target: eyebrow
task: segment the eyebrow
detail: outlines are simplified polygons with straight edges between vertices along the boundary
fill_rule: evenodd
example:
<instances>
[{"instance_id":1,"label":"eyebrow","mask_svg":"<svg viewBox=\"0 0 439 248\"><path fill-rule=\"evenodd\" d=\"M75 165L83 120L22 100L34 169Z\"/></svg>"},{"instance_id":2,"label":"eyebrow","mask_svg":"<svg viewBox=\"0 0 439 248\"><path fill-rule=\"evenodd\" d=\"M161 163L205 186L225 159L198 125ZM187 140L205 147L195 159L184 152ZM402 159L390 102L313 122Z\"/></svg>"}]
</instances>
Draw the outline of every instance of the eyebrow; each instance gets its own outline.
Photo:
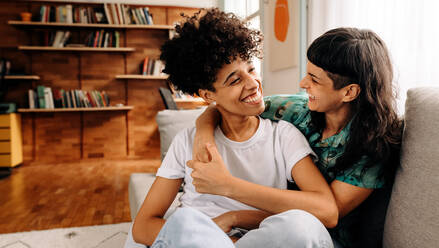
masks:
<instances>
[{"instance_id":1,"label":"eyebrow","mask_svg":"<svg viewBox=\"0 0 439 248\"><path fill-rule=\"evenodd\" d=\"M238 71L236 70L234 71L228 75L228 76L223 83L223 85L226 84L226 83L230 77L231 77ZM253 66L253 63L250 61L248 61L247 64Z\"/></svg>"},{"instance_id":2,"label":"eyebrow","mask_svg":"<svg viewBox=\"0 0 439 248\"><path fill-rule=\"evenodd\" d=\"M318 79L320 79L320 78L313 74L308 72L309 75Z\"/></svg>"},{"instance_id":3,"label":"eyebrow","mask_svg":"<svg viewBox=\"0 0 439 248\"><path fill-rule=\"evenodd\" d=\"M223 81L223 85L226 84L226 83L230 77L231 77L238 71L236 70L234 71L228 75L228 76L224 82Z\"/></svg>"}]
</instances>

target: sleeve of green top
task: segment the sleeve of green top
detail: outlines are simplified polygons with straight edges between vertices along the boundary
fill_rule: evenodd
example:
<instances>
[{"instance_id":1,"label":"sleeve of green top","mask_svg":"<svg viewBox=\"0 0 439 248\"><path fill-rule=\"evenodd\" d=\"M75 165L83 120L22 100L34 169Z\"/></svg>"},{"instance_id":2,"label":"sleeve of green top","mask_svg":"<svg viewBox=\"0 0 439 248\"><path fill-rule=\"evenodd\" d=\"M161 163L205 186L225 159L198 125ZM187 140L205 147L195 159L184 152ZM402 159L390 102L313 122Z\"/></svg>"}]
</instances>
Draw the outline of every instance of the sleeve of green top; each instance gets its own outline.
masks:
<instances>
[{"instance_id":1,"label":"sleeve of green top","mask_svg":"<svg viewBox=\"0 0 439 248\"><path fill-rule=\"evenodd\" d=\"M282 120L289 122L296 126L301 132L305 134L309 126L310 116L310 112L307 104L308 100L308 96L304 93L300 93L293 95L276 95L268 96L264 97L265 105L265 111L261 115L262 118L269 119L273 121L277 121Z\"/></svg>"},{"instance_id":2,"label":"sleeve of green top","mask_svg":"<svg viewBox=\"0 0 439 248\"><path fill-rule=\"evenodd\" d=\"M382 166L380 163L368 168L364 170L363 169L368 159L368 156L363 156L361 160L356 163L355 165L336 176L335 179L352 185L364 188L369 188L373 189L382 188L384 185L384 178L380 177Z\"/></svg>"}]
</instances>

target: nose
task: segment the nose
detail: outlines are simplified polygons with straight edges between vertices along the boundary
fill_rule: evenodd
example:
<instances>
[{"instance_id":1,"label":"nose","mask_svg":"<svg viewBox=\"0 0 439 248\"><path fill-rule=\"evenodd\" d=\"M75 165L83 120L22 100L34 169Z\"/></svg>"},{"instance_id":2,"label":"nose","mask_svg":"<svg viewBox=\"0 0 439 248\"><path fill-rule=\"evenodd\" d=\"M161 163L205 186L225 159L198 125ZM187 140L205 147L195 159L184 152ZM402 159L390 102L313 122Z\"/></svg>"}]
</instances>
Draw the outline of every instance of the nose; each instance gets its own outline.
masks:
<instances>
[{"instance_id":1,"label":"nose","mask_svg":"<svg viewBox=\"0 0 439 248\"><path fill-rule=\"evenodd\" d=\"M245 83L245 87L249 89L258 88L261 86L261 79L260 81L259 77L249 74L246 74L244 77Z\"/></svg>"},{"instance_id":2,"label":"nose","mask_svg":"<svg viewBox=\"0 0 439 248\"><path fill-rule=\"evenodd\" d=\"M306 75L299 83L299 86L304 89L307 89L308 87L308 80Z\"/></svg>"}]
</instances>

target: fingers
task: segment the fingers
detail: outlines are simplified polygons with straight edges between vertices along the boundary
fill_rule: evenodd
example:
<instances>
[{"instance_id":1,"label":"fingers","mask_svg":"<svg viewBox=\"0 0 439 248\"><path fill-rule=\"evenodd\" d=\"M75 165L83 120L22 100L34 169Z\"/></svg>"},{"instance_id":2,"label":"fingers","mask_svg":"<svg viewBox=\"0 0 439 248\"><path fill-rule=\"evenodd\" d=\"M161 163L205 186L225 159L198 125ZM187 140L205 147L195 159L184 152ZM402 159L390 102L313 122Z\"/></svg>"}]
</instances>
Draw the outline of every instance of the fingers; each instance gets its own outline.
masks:
<instances>
[{"instance_id":1,"label":"fingers","mask_svg":"<svg viewBox=\"0 0 439 248\"><path fill-rule=\"evenodd\" d=\"M186 165L190 168L194 170L196 170L201 166L203 166L207 164L205 163L200 161L192 160L188 160L186 163Z\"/></svg>"},{"instance_id":2,"label":"fingers","mask_svg":"<svg viewBox=\"0 0 439 248\"><path fill-rule=\"evenodd\" d=\"M222 160L221 156L218 151L215 145L213 145L210 143L206 143L206 148L211 158L211 161L217 161Z\"/></svg>"},{"instance_id":3,"label":"fingers","mask_svg":"<svg viewBox=\"0 0 439 248\"><path fill-rule=\"evenodd\" d=\"M190 160L186 162L186 164L189 168L194 169L194 165L195 161L191 160Z\"/></svg>"}]
</instances>

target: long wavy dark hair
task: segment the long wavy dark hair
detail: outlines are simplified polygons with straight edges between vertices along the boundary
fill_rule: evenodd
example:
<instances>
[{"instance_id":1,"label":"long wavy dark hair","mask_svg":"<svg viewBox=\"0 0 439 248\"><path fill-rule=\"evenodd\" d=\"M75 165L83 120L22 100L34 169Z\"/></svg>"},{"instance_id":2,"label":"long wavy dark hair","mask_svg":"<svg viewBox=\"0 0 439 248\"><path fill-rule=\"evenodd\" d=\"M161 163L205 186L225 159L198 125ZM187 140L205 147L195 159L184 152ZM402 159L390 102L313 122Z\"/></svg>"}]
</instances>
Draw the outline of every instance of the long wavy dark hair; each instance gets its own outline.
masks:
<instances>
[{"instance_id":1,"label":"long wavy dark hair","mask_svg":"<svg viewBox=\"0 0 439 248\"><path fill-rule=\"evenodd\" d=\"M388 50L384 42L373 32L369 30L361 30L354 28L337 28L327 32L315 40L308 49L307 56L310 62L326 71L328 77L332 79L334 84L334 89L340 89L352 83L358 84L361 88L359 96L351 102L353 117L350 129L350 135L346 145L344 154L336 160L336 171L339 172L348 169L364 155L368 155L370 159L364 169L368 168L378 163L383 164L382 175L389 179L393 178L394 172L399 163L399 154L401 139L402 123L398 118L396 111L396 91L393 85L393 70ZM326 125L324 113L312 112L312 125L322 132Z\"/></svg>"}]
</instances>

